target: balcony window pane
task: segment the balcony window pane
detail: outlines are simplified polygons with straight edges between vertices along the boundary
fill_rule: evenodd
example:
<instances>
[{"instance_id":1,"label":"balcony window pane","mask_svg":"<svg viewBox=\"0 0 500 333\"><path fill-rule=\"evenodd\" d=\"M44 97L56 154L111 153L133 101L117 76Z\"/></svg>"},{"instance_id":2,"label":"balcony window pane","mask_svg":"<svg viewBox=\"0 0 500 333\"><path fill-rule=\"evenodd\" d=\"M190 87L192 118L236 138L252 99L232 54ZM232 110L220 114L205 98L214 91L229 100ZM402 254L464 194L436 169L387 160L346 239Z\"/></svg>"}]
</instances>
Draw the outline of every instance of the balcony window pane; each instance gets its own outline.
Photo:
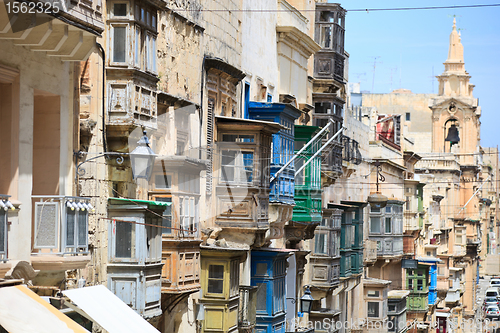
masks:
<instances>
[{"instance_id":1,"label":"balcony window pane","mask_svg":"<svg viewBox=\"0 0 500 333\"><path fill-rule=\"evenodd\" d=\"M125 62L126 56L125 58L126 52L126 27L113 27L114 34L113 37L113 62Z\"/></svg>"},{"instance_id":2,"label":"balcony window pane","mask_svg":"<svg viewBox=\"0 0 500 333\"><path fill-rule=\"evenodd\" d=\"M253 178L253 152L243 152L243 159L246 177L246 181L248 182L252 182Z\"/></svg>"},{"instance_id":3,"label":"balcony window pane","mask_svg":"<svg viewBox=\"0 0 500 333\"><path fill-rule=\"evenodd\" d=\"M423 291L424 285L423 286L423 281L422 279L418 279L417 282L417 290L419 291Z\"/></svg>"},{"instance_id":4,"label":"balcony window pane","mask_svg":"<svg viewBox=\"0 0 500 333\"><path fill-rule=\"evenodd\" d=\"M391 218L385 218L385 232L386 234L390 234L392 230L392 227L391 222L392 224Z\"/></svg>"},{"instance_id":5,"label":"balcony window pane","mask_svg":"<svg viewBox=\"0 0 500 333\"><path fill-rule=\"evenodd\" d=\"M329 122L328 119L324 118L318 118L316 119L315 120L315 126L321 127L323 128L327 126Z\"/></svg>"},{"instance_id":6,"label":"balcony window pane","mask_svg":"<svg viewBox=\"0 0 500 333\"><path fill-rule=\"evenodd\" d=\"M152 71L156 73L157 69L156 56L156 39L157 38L153 37L151 39L151 45L152 51L151 49L151 54L152 60L151 58L152 67Z\"/></svg>"},{"instance_id":7,"label":"balcony window pane","mask_svg":"<svg viewBox=\"0 0 500 333\"><path fill-rule=\"evenodd\" d=\"M257 263L256 266L256 274L260 276L264 276L268 275L267 272L267 263Z\"/></svg>"},{"instance_id":8,"label":"balcony window pane","mask_svg":"<svg viewBox=\"0 0 500 333\"><path fill-rule=\"evenodd\" d=\"M253 167L254 152L244 151L240 153L235 151L223 150L221 159L221 180L224 182L236 182L240 183L251 182L253 181Z\"/></svg>"},{"instance_id":9,"label":"balcony window pane","mask_svg":"<svg viewBox=\"0 0 500 333\"><path fill-rule=\"evenodd\" d=\"M370 222L370 232L373 233L380 233L381 231L381 227L380 222L381 222L379 217L371 217Z\"/></svg>"},{"instance_id":10,"label":"balcony window pane","mask_svg":"<svg viewBox=\"0 0 500 333\"><path fill-rule=\"evenodd\" d=\"M208 293L212 293L221 294L223 293L224 271L224 266L222 265L209 265L208 287Z\"/></svg>"},{"instance_id":11,"label":"balcony window pane","mask_svg":"<svg viewBox=\"0 0 500 333\"><path fill-rule=\"evenodd\" d=\"M369 297L379 297L380 295L379 290L368 290L367 295Z\"/></svg>"},{"instance_id":12,"label":"balcony window pane","mask_svg":"<svg viewBox=\"0 0 500 333\"><path fill-rule=\"evenodd\" d=\"M322 11L320 15L320 21L325 22L335 23L334 22L334 12L326 11Z\"/></svg>"},{"instance_id":13,"label":"balcony window pane","mask_svg":"<svg viewBox=\"0 0 500 333\"><path fill-rule=\"evenodd\" d=\"M222 181L226 182L233 181L234 181L235 177L234 172L235 174L235 160L237 152L226 150L224 150L220 153L222 153L221 160L221 171Z\"/></svg>"},{"instance_id":14,"label":"balcony window pane","mask_svg":"<svg viewBox=\"0 0 500 333\"><path fill-rule=\"evenodd\" d=\"M223 138L222 141L227 142L243 142L247 143L254 142L254 135L245 135L227 134L223 134Z\"/></svg>"},{"instance_id":15,"label":"balcony window pane","mask_svg":"<svg viewBox=\"0 0 500 333\"><path fill-rule=\"evenodd\" d=\"M368 302L368 317L378 318L379 316L379 302Z\"/></svg>"},{"instance_id":16,"label":"balcony window pane","mask_svg":"<svg viewBox=\"0 0 500 333\"><path fill-rule=\"evenodd\" d=\"M165 235L171 235L172 233L172 229L170 229L172 226L172 205L171 205L165 208L162 218L162 226L166 228L162 228L162 234ZM155 201L168 202L172 203L172 198L170 197L157 197L156 196Z\"/></svg>"},{"instance_id":17,"label":"balcony window pane","mask_svg":"<svg viewBox=\"0 0 500 333\"><path fill-rule=\"evenodd\" d=\"M327 254L327 235L324 233L319 233L315 235L315 253L318 254Z\"/></svg>"},{"instance_id":18,"label":"balcony window pane","mask_svg":"<svg viewBox=\"0 0 500 333\"><path fill-rule=\"evenodd\" d=\"M332 27L330 26L324 26L321 31L321 46L324 48L331 48L332 31Z\"/></svg>"},{"instance_id":19,"label":"balcony window pane","mask_svg":"<svg viewBox=\"0 0 500 333\"><path fill-rule=\"evenodd\" d=\"M66 245L69 246L74 246L75 244L75 217L76 211L68 208L67 210L66 223Z\"/></svg>"},{"instance_id":20,"label":"balcony window pane","mask_svg":"<svg viewBox=\"0 0 500 333\"><path fill-rule=\"evenodd\" d=\"M82 211L78 216L78 233L77 231L78 239L78 246L81 246L86 247L87 245L87 213Z\"/></svg>"},{"instance_id":21,"label":"balcony window pane","mask_svg":"<svg viewBox=\"0 0 500 333\"><path fill-rule=\"evenodd\" d=\"M305 169L303 169L300 173L295 176L295 185L304 185L305 183L305 179L304 172L305 174ZM294 160L295 166L295 171L298 171L304 164L304 158L300 157L298 157Z\"/></svg>"},{"instance_id":22,"label":"balcony window pane","mask_svg":"<svg viewBox=\"0 0 500 333\"><path fill-rule=\"evenodd\" d=\"M325 102L317 102L319 103L315 103L315 106L314 113L329 114L331 113L331 103Z\"/></svg>"},{"instance_id":23,"label":"balcony window pane","mask_svg":"<svg viewBox=\"0 0 500 333\"><path fill-rule=\"evenodd\" d=\"M135 65L139 67L140 67L140 62L141 44L141 35L140 28L136 27L135 36Z\"/></svg>"},{"instance_id":24,"label":"balcony window pane","mask_svg":"<svg viewBox=\"0 0 500 333\"><path fill-rule=\"evenodd\" d=\"M239 261L237 260L233 260L235 261L231 261L230 266L231 267L230 272L230 296L237 296L239 291Z\"/></svg>"},{"instance_id":25,"label":"balcony window pane","mask_svg":"<svg viewBox=\"0 0 500 333\"><path fill-rule=\"evenodd\" d=\"M257 288L258 286L257 293L257 311L266 311L267 307L266 303L267 289L267 284L265 283L257 283Z\"/></svg>"},{"instance_id":26,"label":"balcony window pane","mask_svg":"<svg viewBox=\"0 0 500 333\"><path fill-rule=\"evenodd\" d=\"M114 16L127 16L127 4L123 3L115 3L114 6Z\"/></svg>"},{"instance_id":27,"label":"balcony window pane","mask_svg":"<svg viewBox=\"0 0 500 333\"><path fill-rule=\"evenodd\" d=\"M132 223L124 222L116 222L116 251L115 256L118 258L132 258Z\"/></svg>"}]
</instances>

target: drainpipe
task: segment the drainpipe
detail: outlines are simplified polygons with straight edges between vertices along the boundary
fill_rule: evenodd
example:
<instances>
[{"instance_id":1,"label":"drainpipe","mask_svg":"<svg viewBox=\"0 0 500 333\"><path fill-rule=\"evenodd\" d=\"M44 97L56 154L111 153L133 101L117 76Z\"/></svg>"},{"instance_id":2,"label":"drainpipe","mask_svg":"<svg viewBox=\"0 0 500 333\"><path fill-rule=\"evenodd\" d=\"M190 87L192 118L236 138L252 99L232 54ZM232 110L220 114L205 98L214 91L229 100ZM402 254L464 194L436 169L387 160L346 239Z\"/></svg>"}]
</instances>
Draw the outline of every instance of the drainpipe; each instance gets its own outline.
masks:
<instances>
[{"instance_id":1,"label":"drainpipe","mask_svg":"<svg viewBox=\"0 0 500 333\"><path fill-rule=\"evenodd\" d=\"M106 61L105 51L101 44L96 42L96 44L98 48L102 55L102 62L103 66L102 71L102 132L103 148L103 152L107 152L106 131L106 124L105 120L106 116L105 103L105 73L106 69L105 68L105 59Z\"/></svg>"}]
</instances>

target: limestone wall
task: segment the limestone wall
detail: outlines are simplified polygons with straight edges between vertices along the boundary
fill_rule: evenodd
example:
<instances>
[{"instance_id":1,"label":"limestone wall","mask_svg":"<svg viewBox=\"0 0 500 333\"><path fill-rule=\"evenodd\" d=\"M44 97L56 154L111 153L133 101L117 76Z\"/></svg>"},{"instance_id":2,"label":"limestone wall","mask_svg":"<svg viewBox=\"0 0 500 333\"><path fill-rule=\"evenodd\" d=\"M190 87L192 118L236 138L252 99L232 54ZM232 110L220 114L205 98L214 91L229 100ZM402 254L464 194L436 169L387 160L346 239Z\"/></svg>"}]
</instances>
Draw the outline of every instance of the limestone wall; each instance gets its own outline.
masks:
<instances>
[{"instance_id":1,"label":"limestone wall","mask_svg":"<svg viewBox=\"0 0 500 333\"><path fill-rule=\"evenodd\" d=\"M54 138L60 146L59 152L55 152L61 163L54 169L50 169L52 176L56 175L53 181L58 183L57 189L53 188L56 194L71 195L73 186L71 161L73 154L72 139L73 135L72 70L72 63L64 63L55 57L47 57L44 52L32 52L27 48L14 45L11 41L0 40L0 65L8 70L18 71L19 75L14 78L11 84L9 101L2 99L2 113L11 112L11 134L10 139L2 136L0 146L8 145L10 155L2 157L11 161L9 173L4 174L9 180L2 182L2 189L12 196L11 200L22 202L19 217L9 228L9 258L29 261L31 250L31 234L32 229L31 198L33 187L33 169L39 167L34 162L34 132L35 95L40 96L44 95L56 97L60 100L55 107L61 110L59 120L60 133Z\"/></svg>"}]
</instances>

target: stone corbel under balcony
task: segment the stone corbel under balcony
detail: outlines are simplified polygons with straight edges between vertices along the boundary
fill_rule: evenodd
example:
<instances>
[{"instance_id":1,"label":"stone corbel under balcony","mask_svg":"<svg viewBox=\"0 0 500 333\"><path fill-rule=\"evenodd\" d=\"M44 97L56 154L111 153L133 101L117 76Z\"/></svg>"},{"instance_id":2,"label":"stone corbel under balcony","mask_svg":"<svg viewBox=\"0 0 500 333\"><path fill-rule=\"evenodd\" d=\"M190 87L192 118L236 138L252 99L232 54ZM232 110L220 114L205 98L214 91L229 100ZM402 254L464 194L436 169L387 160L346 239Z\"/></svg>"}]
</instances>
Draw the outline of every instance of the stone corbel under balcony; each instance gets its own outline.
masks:
<instances>
[{"instance_id":1,"label":"stone corbel under balcony","mask_svg":"<svg viewBox=\"0 0 500 333\"><path fill-rule=\"evenodd\" d=\"M90 255L74 256L43 255L36 256L31 255L31 262L34 269L44 271L63 271L77 269L81 269L85 268L90 261L91 257Z\"/></svg>"},{"instance_id":2,"label":"stone corbel under balcony","mask_svg":"<svg viewBox=\"0 0 500 333\"><path fill-rule=\"evenodd\" d=\"M290 221L293 215L293 206L280 203L274 203L270 202L269 205L269 229L266 235L266 242L272 239L280 239L284 237L285 233L284 229L286 222Z\"/></svg>"},{"instance_id":3,"label":"stone corbel under balcony","mask_svg":"<svg viewBox=\"0 0 500 333\"><path fill-rule=\"evenodd\" d=\"M292 244L296 244L302 240L312 239L314 236L314 232L318 224L316 223L302 223L291 221L285 226L285 235L286 243Z\"/></svg>"},{"instance_id":4,"label":"stone corbel under balcony","mask_svg":"<svg viewBox=\"0 0 500 333\"><path fill-rule=\"evenodd\" d=\"M98 27L90 28L80 24L76 24L70 20L71 16L66 14L59 19L43 14L30 15L28 14L7 14L6 10L6 6L1 6L0 12L0 40L11 40L15 45L27 47L34 52L44 51L47 57L57 57L63 61L85 61L95 49L96 41L96 37L100 33L95 28L102 30L102 21Z\"/></svg>"}]
</instances>

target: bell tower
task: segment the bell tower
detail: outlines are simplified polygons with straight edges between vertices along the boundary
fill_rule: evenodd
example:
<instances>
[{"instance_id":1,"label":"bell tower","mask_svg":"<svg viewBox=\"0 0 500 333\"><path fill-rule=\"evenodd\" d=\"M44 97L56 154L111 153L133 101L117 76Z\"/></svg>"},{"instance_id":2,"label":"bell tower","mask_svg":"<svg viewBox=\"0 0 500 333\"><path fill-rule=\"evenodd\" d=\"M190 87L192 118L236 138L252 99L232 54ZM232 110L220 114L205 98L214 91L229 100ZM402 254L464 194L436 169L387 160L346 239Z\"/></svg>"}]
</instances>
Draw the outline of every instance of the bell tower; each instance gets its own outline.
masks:
<instances>
[{"instance_id":1,"label":"bell tower","mask_svg":"<svg viewBox=\"0 0 500 333\"><path fill-rule=\"evenodd\" d=\"M480 109L477 99L473 97L473 91L474 85L470 84L470 76L465 70L463 46L461 42L461 36L456 27L456 20L454 17L452 29L449 40L449 48L448 57L444 63L445 68L443 73L437 77L439 84L439 92L438 96L430 101L429 106L432 111L433 129L432 127L433 143L432 148L433 152L465 153L473 153L478 151L480 132ZM472 156L460 156L460 164L471 165L475 164L474 157Z\"/></svg>"}]
</instances>

